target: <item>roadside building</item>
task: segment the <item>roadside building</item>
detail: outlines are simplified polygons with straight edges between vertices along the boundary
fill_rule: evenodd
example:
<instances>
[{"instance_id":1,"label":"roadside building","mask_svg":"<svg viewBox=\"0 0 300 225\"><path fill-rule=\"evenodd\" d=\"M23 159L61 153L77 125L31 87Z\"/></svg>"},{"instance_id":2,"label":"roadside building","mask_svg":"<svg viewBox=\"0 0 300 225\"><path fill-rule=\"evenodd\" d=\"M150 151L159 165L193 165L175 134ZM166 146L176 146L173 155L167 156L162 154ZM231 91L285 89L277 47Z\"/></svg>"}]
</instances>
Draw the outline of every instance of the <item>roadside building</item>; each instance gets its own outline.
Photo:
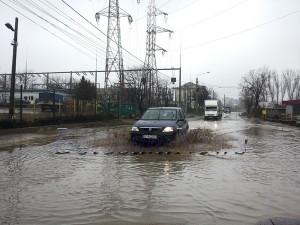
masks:
<instances>
[{"instance_id":1,"label":"roadside building","mask_svg":"<svg viewBox=\"0 0 300 225\"><path fill-rule=\"evenodd\" d=\"M179 106L181 102L181 105L182 107L189 111L190 110L195 110L197 106L197 102L200 100L199 97L203 91L203 90L207 90L206 86L198 85L192 82L187 82L181 86L181 89L178 87L173 88L173 94L174 98L173 100L175 104L175 105ZM200 93L198 94L196 96L196 93Z\"/></svg>"},{"instance_id":2,"label":"roadside building","mask_svg":"<svg viewBox=\"0 0 300 225\"><path fill-rule=\"evenodd\" d=\"M285 113L285 108L283 107L268 107L263 109L265 109L265 114L264 118L268 120L274 121L278 121L283 113L284 115Z\"/></svg>"},{"instance_id":3,"label":"roadside building","mask_svg":"<svg viewBox=\"0 0 300 225\"><path fill-rule=\"evenodd\" d=\"M286 115L290 115L292 117L300 115L300 99L298 100L293 100L283 101L282 104L285 105L285 113Z\"/></svg>"},{"instance_id":4,"label":"roadside building","mask_svg":"<svg viewBox=\"0 0 300 225\"><path fill-rule=\"evenodd\" d=\"M52 90L40 89L42 90L23 90L22 93L22 99L26 101L30 102L30 104L34 104L38 101L40 92L41 93L50 92L52 92ZM10 92L8 91L0 91L0 105L8 105L10 96ZM73 99L73 96L68 92L70 91L62 89L58 89L54 91L57 94L63 95L63 98L66 99ZM15 101L20 100L21 95L20 90L16 90L15 93Z\"/></svg>"}]
</instances>

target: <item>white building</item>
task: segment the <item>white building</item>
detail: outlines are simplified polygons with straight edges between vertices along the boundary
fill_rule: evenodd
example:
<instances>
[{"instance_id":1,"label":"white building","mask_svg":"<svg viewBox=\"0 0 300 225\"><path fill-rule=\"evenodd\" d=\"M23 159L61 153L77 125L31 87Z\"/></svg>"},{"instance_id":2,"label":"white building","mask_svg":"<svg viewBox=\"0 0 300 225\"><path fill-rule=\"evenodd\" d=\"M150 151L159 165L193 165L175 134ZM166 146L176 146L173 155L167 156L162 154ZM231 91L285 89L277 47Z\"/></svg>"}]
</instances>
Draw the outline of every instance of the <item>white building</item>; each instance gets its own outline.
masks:
<instances>
[{"instance_id":1,"label":"white building","mask_svg":"<svg viewBox=\"0 0 300 225\"><path fill-rule=\"evenodd\" d=\"M54 92L50 90L23 90L22 93L22 99L30 102L30 104L34 104L39 98L39 94L41 93L50 92ZM0 91L0 103L5 104L9 103L10 96L10 92L9 90L7 91ZM64 100L67 99L72 99L73 97L69 92L63 89L57 89L56 91L55 89L55 94L59 94L64 96ZM20 99L21 95L20 90L16 90L15 93L15 99L21 100Z\"/></svg>"}]
</instances>

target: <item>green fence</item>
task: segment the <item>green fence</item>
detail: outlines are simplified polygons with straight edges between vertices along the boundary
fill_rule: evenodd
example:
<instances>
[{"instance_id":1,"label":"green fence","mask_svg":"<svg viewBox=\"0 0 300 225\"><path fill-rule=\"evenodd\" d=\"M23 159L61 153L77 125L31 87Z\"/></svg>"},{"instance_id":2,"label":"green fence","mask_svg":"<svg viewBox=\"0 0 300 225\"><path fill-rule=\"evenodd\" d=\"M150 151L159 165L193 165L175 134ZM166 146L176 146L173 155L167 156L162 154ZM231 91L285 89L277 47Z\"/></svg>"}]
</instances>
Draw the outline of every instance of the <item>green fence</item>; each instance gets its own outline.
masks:
<instances>
[{"instance_id":1,"label":"green fence","mask_svg":"<svg viewBox=\"0 0 300 225\"><path fill-rule=\"evenodd\" d=\"M98 106L98 110L110 116L112 116L118 118L134 118L136 115L137 109L137 105L133 103L131 104L126 104L108 103L99 103Z\"/></svg>"}]
</instances>

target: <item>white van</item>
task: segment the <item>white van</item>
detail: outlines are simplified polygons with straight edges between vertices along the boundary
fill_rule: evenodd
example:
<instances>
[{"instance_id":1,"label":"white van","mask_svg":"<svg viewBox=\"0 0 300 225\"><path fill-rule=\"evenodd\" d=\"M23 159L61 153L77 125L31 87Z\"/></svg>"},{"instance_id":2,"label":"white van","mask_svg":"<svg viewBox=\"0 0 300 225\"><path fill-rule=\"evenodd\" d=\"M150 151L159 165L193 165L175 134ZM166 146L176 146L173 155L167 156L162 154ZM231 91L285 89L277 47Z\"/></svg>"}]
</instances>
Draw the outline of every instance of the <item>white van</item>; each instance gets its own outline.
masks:
<instances>
[{"instance_id":1,"label":"white van","mask_svg":"<svg viewBox=\"0 0 300 225\"><path fill-rule=\"evenodd\" d=\"M204 118L205 120L210 119L217 119L217 120L222 118L222 111L221 106L218 100L205 100L205 116Z\"/></svg>"}]
</instances>

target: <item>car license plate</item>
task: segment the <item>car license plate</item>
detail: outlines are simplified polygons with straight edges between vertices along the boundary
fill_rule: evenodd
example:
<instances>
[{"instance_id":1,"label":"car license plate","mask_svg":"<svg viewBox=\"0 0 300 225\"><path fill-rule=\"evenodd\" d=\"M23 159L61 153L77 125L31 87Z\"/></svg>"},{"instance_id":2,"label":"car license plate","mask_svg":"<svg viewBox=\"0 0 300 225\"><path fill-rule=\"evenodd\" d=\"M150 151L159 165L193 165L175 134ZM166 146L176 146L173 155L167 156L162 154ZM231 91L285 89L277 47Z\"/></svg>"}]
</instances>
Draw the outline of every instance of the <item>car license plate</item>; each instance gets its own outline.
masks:
<instances>
[{"instance_id":1,"label":"car license plate","mask_svg":"<svg viewBox=\"0 0 300 225\"><path fill-rule=\"evenodd\" d=\"M142 137L146 139L157 139L157 135L143 135Z\"/></svg>"}]
</instances>

